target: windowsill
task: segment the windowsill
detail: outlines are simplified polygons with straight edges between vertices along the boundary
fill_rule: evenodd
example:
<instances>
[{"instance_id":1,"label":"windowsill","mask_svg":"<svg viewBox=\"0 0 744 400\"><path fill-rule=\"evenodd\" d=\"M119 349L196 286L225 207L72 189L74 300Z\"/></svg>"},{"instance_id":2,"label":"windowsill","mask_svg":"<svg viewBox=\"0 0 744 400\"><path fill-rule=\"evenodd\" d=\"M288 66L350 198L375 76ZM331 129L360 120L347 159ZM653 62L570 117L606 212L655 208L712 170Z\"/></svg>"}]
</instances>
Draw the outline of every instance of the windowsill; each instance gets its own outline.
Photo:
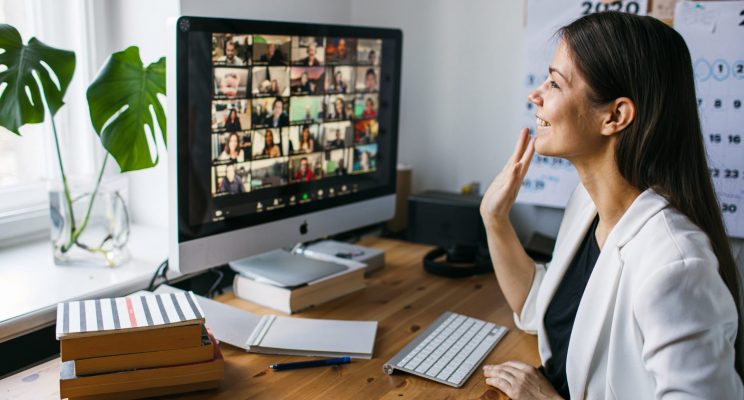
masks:
<instances>
[{"instance_id":1,"label":"windowsill","mask_svg":"<svg viewBox=\"0 0 744 400\"><path fill-rule=\"evenodd\" d=\"M168 256L167 230L142 226L132 226L128 247L131 255L130 260L119 267L111 268L103 266L56 266L53 261L50 240L40 240L12 247L0 249L0 324L0 343L40 328L54 324L56 319L56 306L58 302L98 297L115 297L128 294L146 288L156 268ZM171 272L169 278L176 276Z\"/></svg>"}]
</instances>

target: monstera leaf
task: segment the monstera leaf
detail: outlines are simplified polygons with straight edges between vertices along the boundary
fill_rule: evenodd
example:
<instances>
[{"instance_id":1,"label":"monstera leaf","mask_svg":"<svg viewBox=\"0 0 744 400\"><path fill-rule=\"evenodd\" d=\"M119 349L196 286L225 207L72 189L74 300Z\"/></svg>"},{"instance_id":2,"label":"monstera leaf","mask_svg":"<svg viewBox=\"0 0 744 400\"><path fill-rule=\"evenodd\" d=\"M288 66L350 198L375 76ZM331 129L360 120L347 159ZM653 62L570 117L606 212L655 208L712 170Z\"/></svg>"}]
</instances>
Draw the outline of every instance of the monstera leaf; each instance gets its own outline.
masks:
<instances>
[{"instance_id":1,"label":"monstera leaf","mask_svg":"<svg viewBox=\"0 0 744 400\"><path fill-rule=\"evenodd\" d=\"M145 68L140 58L138 47L132 46L123 51L112 54L94 82L88 87L87 96L92 124L107 151L115 158L122 172L148 168L157 164L158 158L156 146L153 161L147 136L150 135L152 143L156 143L154 124L151 109L154 113L164 142L166 142L166 126L165 113L157 94L165 95L165 57ZM149 126L149 131L144 126Z\"/></svg>"},{"instance_id":2,"label":"monstera leaf","mask_svg":"<svg viewBox=\"0 0 744 400\"><path fill-rule=\"evenodd\" d=\"M72 78L75 67L75 56L73 52L50 47L32 37L24 47L19 33L12 25L0 24L0 58L0 63L4 66L0 75L0 125L17 134L19 126L43 122L45 113L43 97L52 116L62 107L64 95ZM34 76L38 76L38 82Z\"/></svg>"}]
</instances>

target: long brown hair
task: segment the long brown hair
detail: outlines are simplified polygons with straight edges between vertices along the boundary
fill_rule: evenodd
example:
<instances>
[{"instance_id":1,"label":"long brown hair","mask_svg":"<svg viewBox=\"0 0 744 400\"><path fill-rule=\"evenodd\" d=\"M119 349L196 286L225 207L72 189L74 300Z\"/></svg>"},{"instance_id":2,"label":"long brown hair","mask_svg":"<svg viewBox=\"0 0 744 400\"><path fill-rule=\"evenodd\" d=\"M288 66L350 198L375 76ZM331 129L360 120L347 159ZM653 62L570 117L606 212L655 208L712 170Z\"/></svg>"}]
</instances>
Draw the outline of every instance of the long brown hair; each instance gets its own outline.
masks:
<instances>
[{"instance_id":1,"label":"long brown hair","mask_svg":"<svg viewBox=\"0 0 744 400\"><path fill-rule=\"evenodd\" d=\"M585 16L560 29L558 33L566 45L577 69L590 88L590 101L595 104L606 104L620 97L629 97L636 105L636 119L620 134L615 153L616 161L621 174L629 183L641 190L651 188L667 199L670 205L685 215L707 235L719 265L719 272L735 301L738 315L741 315L740 288L736 265L732 255L716 195L711 181L698 112L690 53L681 35L657 19L616 12L604 12ZM739 330L735 344L735 367L741 379L744 373L741 321L739 317Z\"/></svg>"}]
</instances>

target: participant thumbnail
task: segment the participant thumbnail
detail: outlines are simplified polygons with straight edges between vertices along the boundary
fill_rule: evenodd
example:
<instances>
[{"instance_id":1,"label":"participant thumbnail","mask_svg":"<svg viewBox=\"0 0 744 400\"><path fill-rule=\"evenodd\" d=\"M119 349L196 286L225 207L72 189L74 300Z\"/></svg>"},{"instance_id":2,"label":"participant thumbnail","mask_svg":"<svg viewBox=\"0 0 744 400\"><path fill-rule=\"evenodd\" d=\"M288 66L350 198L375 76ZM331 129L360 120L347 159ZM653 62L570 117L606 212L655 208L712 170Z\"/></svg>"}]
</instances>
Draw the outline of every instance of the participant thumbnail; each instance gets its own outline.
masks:
<instances>
[{"instance_id":1,"label":"participant thumbnail","mask_svg":"<svg viewBox=\"0 0 744 400\"><path fill-rule=\"evenodd\" d=\"M289 125L289 118L288 114L289 106L289 98L285 97L266 97L252 100L252 124L254 128L261 127L271 127L273 128L287 126Z\"/></svg>"},{"instance_id":2,"label":"participant thumbnail","mask_svg":"<svg viewBox=\"0 0 744 400\"><path fill-rule=\"evenodd\" d=\"M287 158L284 157L279 158L253 161L251 167L251 179L250 186L251 190L261 189L261 188L282 186L287 184Z\"/></svg>"},{"instance_id":3,"label":"participant thumbnail","mask_svg":"<svg viewBox=\"0 0 744 400\"><path fill-rule=\"evenodd\" d=\"M373 119L366 119L364 120L360 120L355 122L354 127L354 144L366 144L375 143L378 135L378 124L377 120Z\"/></svg>"},{"instance_id":4,"label":"participant thumbnail","mask_svg":"<svg viewBox=\"0 0 744 400\"><path fill-rule=\"evenodd\" d=\"M216 67L214 70L214 88L215 98L224 99L246 98L249 77L248 74L248 69L242 68Z\"/></svg>"},{"instance_id":5,"label":"participant thumbnail","mask_svg":"<svg viewBox=\"0 0 744 400\"><path fill-rule=\"evenodd\" d=\"M299 126L292 126L289 128L288 137L286 141L287 149L286 154L290 155L295 154L305 154L320 151L321 147L320 143L318 141L319 125L315 124L307 124Z\"/></svg>"},{"instance_id":6,"label":"participant thumbnail","mask_svg":"<svg viewBox=\"0 0 744 400\"><path fill-rule=\"evenodd\" d=\"M291 36L263 35L254 35L253 40L253 61L254 65L261 65L284 66L289 65L290 46Z\"/></svg>"},{"instance_id":7,"label":"participant thumbnail","mask_svg":"<svg viewBox=\"0 0 744 400\"><path fill-rule=\"evenodd\" d=\"M365 65L378 66L380 58L382 45L382 40L378 39L359 39L357 43L357 63L360 65Z\"/></svg>"},{"instance_id":8,"label":"participant thumbnail","mask_svg":"<svg viewBox=\"0 0 744 400\"><path fill-rule=\"evenodd\" d=\"M214 33L212 39L212 60L214 65L241 66L249 65L251 57L252 35L239 35L219 33Z\"/></svg>"},{"instance_id":9,"label":"participant thumbnail","mask_svg":"<svg viewBox=\"0 0 744 400\"><path fill-rule=\"evenodd\" d=\"M282 148L282 129L270 128L253 131L252 142L253 146L253 160L281 157L285 155L285 154Z\"/></svg>"},{"instance_id":10,"label":"participant thumbnail","mask_svg":"<svg viewBox=\"0 0 744 400\"><path fill-rule=\"evenodd\" d=\"M355 83L354 74L355 68L352 66L331 66L326 68L325 91L327 93L341 93L341 94L354 92L354 87Z\"/></svg>"},{"instance_id":11,"label":"participant thumbnail","mask_svg":"<svg viewBox=\"0 0 744 400\"><path fill-rule=\"evenodd\" d=\"M307 66L319 66L324 64L325 56L324 37L313 37L297 36L292 38L292 65Z\"/></svg>"},{"instance_id":12,"label":"participant thumbnail","mask_svg":"<svg viewBox=\"0 0 744 400\"><path fill-rule=\"evenodd\" d=\"M353 148L353 155L352 174L370 172L376 170L377 144L370 144L366 145L359 145Z\"/></svg>"},{"instance_id":13,"label":"participant thumbnail","mask_svg":"<svg viewBox=\"0 0 744 400\"><path fill-rule=\"evenodd\" d=\"M212 131L238 131L250 129L251 125L250 108L250 102L247 100L217 100L212 102Z\"/></svg>"},{"instance_id":14,"label":"participant thumbnail","mask_svg":"<svg viewBox=\"0 0 744 400\"><path fill-rule=\"evenodd\" d=\"M214 134L212 136L212 159L216 163L238 162L249 161L251 153L251 135L250 131L243 131L241 132L229 132Z\"/></svg>"},{"instance_id":15,"label":"participant thumbnail","mask_svg":"<svg viewBox=\"0 0 744 400\"><path fill-rule=\"evenodd\" d=\"M354 64L356 59L356 39L352 38L326 38L326 64Z\"/></svg>"},{"instance_id":16,"label":"participant thumbnail","mask_svg":"<svg viewBox=\"0 0 744 400\"><path fill-rule=\"evenodd\" d=\"M321 136L323 140L323 148L327 150L332 149L347 147L351 146L352 142L352 129L351 122L347 121L342 122L324 123L321 127Z\"/></svg>"},{"instance_id":17,"label":"participant thumbnail","mask_svg":"<svg viewBox=\"0 0 744 400\"><path fill-rule=\"evenodd\" d=\"M378 113L378 94L357 94L355 98L354 105L354 116L358 119L362 118L367 119L372 118L376 118Z\"/></svg>"},{"instance_id":18,"label":"participant thumbnail","mask_svg":"<svg viewBox=\"0 0 744 400\"><path fill-rule=\"evenodd\" d=\"M250 184L251 180L250 169L250 162L243 162L241 163L231 162L227 164L217 165L212 168L212 193L213 197L234 194L245 193L250 191Z\"/></svg>"},{"instance_id":19,"label":"participant thumbnail","mask_svg":"<svg viewBox=\"0 0 744 400\"><path fill-rule=\"evenodd\" d=\"M337 176L343 176L347 175L351 167L351 148L341 148L339 149L330 150L325 152L324 163L324 173L326 177Z\"/></svg>"},{"instance_id":20,"label":"participant thumbnail","mask_svg":"<svg viewBox=\"0 0 744 400\"><path fill-rule=\"evenodd\" d=\"M262 66L252 68L252 91L253 97L280 96L289 96L290 92L289 79L289 67L273 66Z\"/></svg>"},{"instance_id":21,"label":"participant thumbnail","mask_svg":"<svg viewBox=\"0 0 744 400\"><path fill-rule=\"evenodd\" d=\"M290 106L290 124L302 123L306 124L311 123L322 122L324 117L323 106L323 96L302 96L298 97L293 97Z\"/></svg>"},{"instance_id":22,"label":"participant thumbnail","mask_svg":"<svg viewBox=\"0 0 744 400\"><path fill-rule=\"evenodd\" d=\"M300 155L289 157L289 171L290 183L297 182L306 182L321 179L323 175L322 166L322 159L323 153L311 153L313 154Z\"/></svg>"},{"instance_id":23,"label":"participant thumbnail","mask_svg":"<svg viewBox=\"0 0 744 400\"><path fill-rule=\"evenodd\" d=\"M293 95L308 94L322 94L324 90L325 76L325 67L292 67L290 78L291 91Z\"/></svg>"},{"instance_id":24,"label":"participant thumbnail","mask_svg":"<svg viewBox=\"0 0 744 400\"><path fill-rule=\"evenodd\" d=\"M380 68L370 67L356 67L356 81L355 90L358 92L379 92L379 82Z\"/></svg>"},{"instance_id":25,"label":"participant thumbnail","mask_svg":"<svg viewBox=\"0 0 744 400\"><path fill-rule=\"evenodd\" d=\"M325 97L325 105L324 107L325 111L324 120L328 121L349 120L353 118L354 114L354 95L342 95L330 95Z\"/></svg>"}]
</instances>

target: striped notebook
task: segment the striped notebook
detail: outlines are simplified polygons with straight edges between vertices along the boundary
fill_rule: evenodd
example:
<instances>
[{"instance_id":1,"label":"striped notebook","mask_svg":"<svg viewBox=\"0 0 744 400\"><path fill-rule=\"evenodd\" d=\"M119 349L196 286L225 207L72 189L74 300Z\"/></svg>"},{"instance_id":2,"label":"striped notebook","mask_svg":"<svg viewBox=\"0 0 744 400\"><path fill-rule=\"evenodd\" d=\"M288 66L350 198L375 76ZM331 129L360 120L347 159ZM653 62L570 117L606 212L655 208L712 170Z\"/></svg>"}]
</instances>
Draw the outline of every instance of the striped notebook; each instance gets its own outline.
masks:
<instances>
[{"instance_id":1,"label":"striped notebook","mask_svg":"<svg viewBox=\"0 0 744 400\"><path fill-rule=\"evenodd\" d=\"M156 328L198 324L204 324L204 314L192 292L181 292L179 293L166 293L128 297L74 301L58 304L56 333L57 339L65 339L113 333L120 330L144 330Z\"/></svg>"}]
</instances>

